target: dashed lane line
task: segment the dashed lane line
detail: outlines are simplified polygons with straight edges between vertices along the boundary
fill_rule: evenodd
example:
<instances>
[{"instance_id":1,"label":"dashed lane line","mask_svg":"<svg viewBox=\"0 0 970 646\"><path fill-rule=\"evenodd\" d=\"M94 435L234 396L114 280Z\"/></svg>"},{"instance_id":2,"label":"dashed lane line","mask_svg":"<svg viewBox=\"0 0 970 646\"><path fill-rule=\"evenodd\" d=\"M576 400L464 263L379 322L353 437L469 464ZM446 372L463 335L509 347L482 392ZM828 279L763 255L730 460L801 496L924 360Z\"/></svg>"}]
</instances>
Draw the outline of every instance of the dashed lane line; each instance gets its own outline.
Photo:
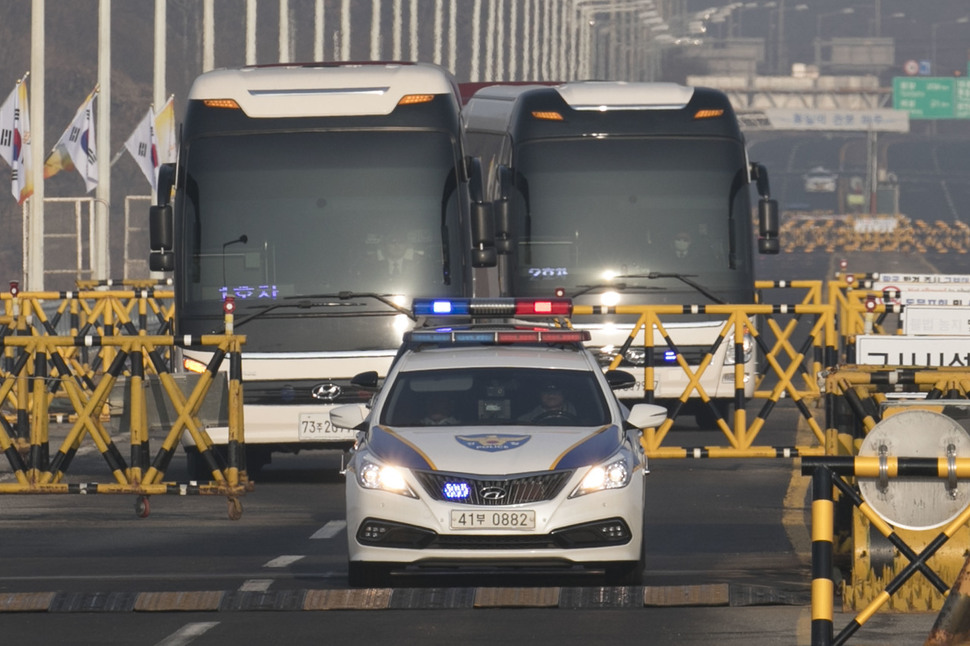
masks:
<instances>
[{"instance_id":1,"label":"dashed lane line","mask_svg":"<svg viewBox=\"0 0 970 646\"><path fill-rule=\"evenodd\" d=\"M174 633L156 644L155 646L184 646L190 643L220 623L218 622L194 622L185 625Z\"/></svg>"},{"instance_id":2,"label":"dashed lane line","mask_svg":"<svg viewBox=\"0 0 970 646\"><path fill-rule=\"evenodd\" d=\"M282 555L267 562L261 567L268 568L283 568L288 566L295 562L305 558L305 555Z\"/></svg>"},{"instance_id":3,"label":"dashed lane line","mask_svg":"<svg viewBox=\"0 0 970 646\"><path fill-rule=\"evenodd\" d=\"M342 520L338 521L329 521L320 529L310 536L310 539L328 539L332 538L344 530L347 525L346 521Z\"/></svg>"}]
</instances>

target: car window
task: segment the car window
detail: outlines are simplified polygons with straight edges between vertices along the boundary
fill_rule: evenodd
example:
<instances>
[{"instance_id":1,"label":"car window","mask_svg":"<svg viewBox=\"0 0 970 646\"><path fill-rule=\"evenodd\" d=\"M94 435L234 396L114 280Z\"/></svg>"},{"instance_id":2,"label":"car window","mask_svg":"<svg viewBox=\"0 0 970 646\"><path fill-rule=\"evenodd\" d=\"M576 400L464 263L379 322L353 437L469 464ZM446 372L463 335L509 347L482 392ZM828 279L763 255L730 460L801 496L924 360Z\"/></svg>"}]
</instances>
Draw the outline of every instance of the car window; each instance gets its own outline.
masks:
<instances>
[{"instance_id":1,"label":"car window","mask_svg":"<svg viewBox=\"0 0 970 646\"><path fill-rule=\"evenodd\" d=\"M609 422L608 407L601 388L593 373L582 371L555 370L524 368L456 368L439 370L400 372L392 383L380 415L380 424L403 427L464 425L481 426L526 424L553 425L602 425ZM556 391L564 404L553 410L542 407L555 399Z\"/></svg>"}]
</instances>

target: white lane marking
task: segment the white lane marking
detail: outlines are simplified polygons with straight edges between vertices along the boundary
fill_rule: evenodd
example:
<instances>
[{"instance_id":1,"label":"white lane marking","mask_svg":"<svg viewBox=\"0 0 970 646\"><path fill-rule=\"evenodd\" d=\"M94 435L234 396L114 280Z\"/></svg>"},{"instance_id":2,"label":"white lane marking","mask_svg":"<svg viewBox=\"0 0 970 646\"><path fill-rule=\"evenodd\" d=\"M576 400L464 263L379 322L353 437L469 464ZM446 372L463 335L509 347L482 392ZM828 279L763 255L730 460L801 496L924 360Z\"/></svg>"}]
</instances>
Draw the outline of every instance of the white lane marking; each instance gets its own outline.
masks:
<instances>
[{"instance_id":1,"label":"white lane marking","mask_svg":"<svg viewBox=\"0 0 970 646\"><path fill-rule=\"evenodd\" d=\"M330 521L310 536L310 539L328 539L333 537L345 529L347 524L346 521Z\"/></svg>"},{"instance_id":2,"label":"white lane marking","mask_svg":"<svg viewBox=\"0 0 970 646\"><path fill-rule=\"evenodd\" d=\"M196 622L187 624L171 635L156 644L155 646L183 646L190 643L218 624L220 622Z\"/></svg>"},{"instance_id":3,"label":"white lane marking","mask_svg":"<svg viewBox=\"0 0 970 646\"><path fill-rule=\"evenodd\" d=\"M262 566L265 568L282 568L306 557L303 555L284 555L269 561Z\"/></svg>"},{"instance_id":4,"label":"white lane marking","mask_svg":"<svg viewBox=\"0 0 970 646\"><path fill-rule=\"evenodd\" d=\"M266 592L270 587L274 581L273 579L248 579L240 586L239 591L244 592Z\"/></svg>"}]
</instances>

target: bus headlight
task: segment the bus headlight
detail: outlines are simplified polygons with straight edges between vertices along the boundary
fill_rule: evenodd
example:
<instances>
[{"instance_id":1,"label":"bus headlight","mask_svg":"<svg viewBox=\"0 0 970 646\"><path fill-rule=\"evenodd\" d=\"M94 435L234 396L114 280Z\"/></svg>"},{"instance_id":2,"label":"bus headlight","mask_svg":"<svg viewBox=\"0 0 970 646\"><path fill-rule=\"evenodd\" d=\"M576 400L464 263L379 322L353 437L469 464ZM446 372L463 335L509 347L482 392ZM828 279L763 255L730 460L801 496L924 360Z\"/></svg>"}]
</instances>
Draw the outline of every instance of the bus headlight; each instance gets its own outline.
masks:
<instances>
[{"instance_id":1,"label":"bus headlight","mask_svg":"<svg viewBox=\"0 0 970 646\"><path fill-rule=\"evenodd\" d=\"M638 347L631 346L624 354L624 359L626 363L620 365L630 365L638 367L643 367L646 363L645 359L646 355L646 351L642 346ZM598 364L602 367L610 366L616 355L618 348L613 345L606 345L595 350L595 354Z\"/></svg>"}]
</instances>

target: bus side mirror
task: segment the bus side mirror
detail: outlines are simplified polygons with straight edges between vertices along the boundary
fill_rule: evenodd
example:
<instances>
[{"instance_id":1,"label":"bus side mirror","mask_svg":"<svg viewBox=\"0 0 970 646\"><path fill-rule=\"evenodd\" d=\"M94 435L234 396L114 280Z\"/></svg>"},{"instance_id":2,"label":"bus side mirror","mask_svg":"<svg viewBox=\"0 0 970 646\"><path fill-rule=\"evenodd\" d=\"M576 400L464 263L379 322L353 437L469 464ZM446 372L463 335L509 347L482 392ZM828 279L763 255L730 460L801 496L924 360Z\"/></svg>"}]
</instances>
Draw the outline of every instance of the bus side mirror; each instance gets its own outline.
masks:
<instances>
[{"instance_id":1,"label":"bus side mirror","mask_svg":"<svg viewBox=\"0 0 970 646\"><path fill-rule=\"evenodd\" d=\"M159 166L157 187L156 200L156 204L161 205L168 205L171 201L172 192L175 182L175 175L176 165L173 163L164 163Z\"/></svg>"},{"instance_id":2,"label":"bus side mirror","mask_svg":"<svg viewBox=\"0 0 970 646\"><path fill-rule=\"evenodd\" d=\"M778 204L776 200L766 199L761 199L758 206L759 214L759 232L758 249L760 254L778 254L780 250L779 233L779 225Z\"/></svg>"},{"instance_id":3,"label":"bus side mirror","mask_svg":"<svg viewBox=\"0 0 970 646\"><path fill-rule=\"evenodd\" d=\"M512 172L507 166L499 166L498 170L499 184L499 195L493 203L493 211L495 223L495 245L497 253L506 255L512 252L512 238L509 205L509 195L512 182Z\"/></svg>"},{"instance_id":4,"label":"bus side mirror","mask_svg":"<svg viewBox=\"0 0 970 646\"><path fill-rule=\"evenodd\" d=\"M495 248L498 254L510 254L512 245L511 240L509 217L509 205L507 199L500 199L493 202L493 209L495 232Z\"/></svg>"},{"instance_id":5,"label":"bus side mirror","mask_svg":"<svg viewBox=\"0 0 970 646\"><path fill-rule=\"evenodd\" d=\"M770 198L770 186L767 168L762 164L754 162L750 166L750 173L752 178L756 183L757 190L760 197L765 198Z\"/></svg>"},{"instance_id":6,"label":"bus side mirror","mask_svg":"<svg viewBox=\"0 0 970 646\"><path fill-rule=\"evenodd\" d=\"M472 242L472 265L477 268L494 267L497 263L497 256L495 246L494 224L491 211L490 204L481 202L473 202L471 206Z\"/></svg>"},{"instance_id":7,"label":"bus side mirror","mask_svg":"<svg viewBox=\"0 0 970 646\"><path fill-rule=\"evenodd\" d=\"M491 205L485 201L480 157L465 157L465 167L468 178L471 209L472 247L471 252L473 268L495 267L497 263L494 223L492 216Z\"/></svg>"},{"instance_id":8,"label":"bus side mirror","mask_svg":"<svg viewBox=\"0 0 970 646\"><path fill-rule=\"evenodd\" d=\"M150 251L149 264L150 271L174 271L174 257L173 248L174 228L173 211L170 204L150 207L149 220Z\"/></svg>"}]
</instances>

